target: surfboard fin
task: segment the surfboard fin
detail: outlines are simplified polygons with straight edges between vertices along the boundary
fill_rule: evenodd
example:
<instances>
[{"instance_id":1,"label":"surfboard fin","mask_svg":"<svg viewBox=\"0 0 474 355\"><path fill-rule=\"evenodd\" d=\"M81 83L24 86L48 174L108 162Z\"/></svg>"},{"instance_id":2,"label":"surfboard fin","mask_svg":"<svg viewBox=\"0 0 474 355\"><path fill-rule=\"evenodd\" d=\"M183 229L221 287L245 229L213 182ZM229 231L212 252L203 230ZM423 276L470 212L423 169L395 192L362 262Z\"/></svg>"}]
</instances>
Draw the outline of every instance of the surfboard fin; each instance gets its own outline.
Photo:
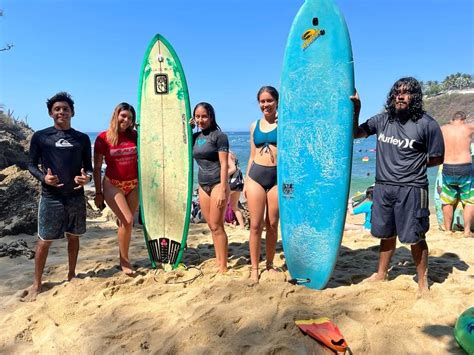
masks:
<instances>
[{"instance_id":1,"label":"surfboard fin","mask_svg":"<svg viewBox=\"0 0 474 355\"><path fill-rule=\"evenodd\" d=\"M295 285L300 285L308 283L309 283L312 281L308 278L296 278L288 280L289 283Z\"/></svg>"},{"instance_id":2,"label":"surfboard fin","mask_svg":"<svg viewBox=\"0 0 474 355\"><path fill-rule=\"evenodd\" d=\"M344 338L342 334L337 326L331 322L329 318L317 318L319 319L300 320L296 320L295 322L302 332L310 336L330 349L338 353L345 354L347 350L350 354L351 353L347 343Z\"/></svg>"}]
</instances>

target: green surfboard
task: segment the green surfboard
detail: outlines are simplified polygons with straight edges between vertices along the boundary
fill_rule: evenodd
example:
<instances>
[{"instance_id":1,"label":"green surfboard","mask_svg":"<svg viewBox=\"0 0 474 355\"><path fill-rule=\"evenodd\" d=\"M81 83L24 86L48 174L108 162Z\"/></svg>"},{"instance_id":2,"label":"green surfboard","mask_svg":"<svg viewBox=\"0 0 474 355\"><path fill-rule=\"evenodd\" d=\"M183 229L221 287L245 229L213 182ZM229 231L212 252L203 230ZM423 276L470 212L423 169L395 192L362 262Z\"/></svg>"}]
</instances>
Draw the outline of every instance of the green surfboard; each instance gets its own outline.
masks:
<instances>
[{"instance_id":1,"label":"green surfboard","mask_svg":"<svg viewBox=\"0 0 474 355\"><path fill-rule=\"evenodd\" d=\"M167 269L176 268L180 263L186 243L190 217L193 180L192 157L192 130L188 122L191 115L188 90L183 68L176 53L168 41L157 33L150 43L143 60L140 77L138 104L138 145L139 167L140 206L146 245L153 268L160 265Z\"/></svg>"}]
</instances>

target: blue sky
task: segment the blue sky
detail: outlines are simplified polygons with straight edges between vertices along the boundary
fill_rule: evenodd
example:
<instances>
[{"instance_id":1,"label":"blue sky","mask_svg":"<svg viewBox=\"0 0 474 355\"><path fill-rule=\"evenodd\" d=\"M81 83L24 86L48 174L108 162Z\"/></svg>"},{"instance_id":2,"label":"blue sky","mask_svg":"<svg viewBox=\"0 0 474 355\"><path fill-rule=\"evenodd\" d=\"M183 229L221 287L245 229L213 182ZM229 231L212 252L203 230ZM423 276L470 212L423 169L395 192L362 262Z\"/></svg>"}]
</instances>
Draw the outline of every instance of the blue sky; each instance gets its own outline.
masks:
<instances>
[{"instance_id":1,"label":"blue sky","mask_svg":"<svg viewBox=\"0 0 474 355\"><path fill-rule=\"evenodd\" d=\"M34 130L50 126L52 121L47 114L45 100L62 89L71 93L76 103L76 114L72 126L85 132L106 130L113 108L123 100L136 106L138 83L142 59L149 42L159 32L170 41L179 55L187 77L192 105L200 101L207 101L215 106L218 124L226 131L246 131L252 121L261 116L255 95L261 85L279 86L281 66L287 37L293 19L303 1L299 0L134 0L0 0L4 15L0 20L0 46L11 42L16 46L8 52L0 52L0 103L20 118L26 118ZM420 80L443 80L447 75L458 72L474 74L474 1L467 0L335 0L344 14L350 31L355 63L356 86L363 101L361 120L379 111L393 82L403 76L414 76Z\"/></svg>"}]
</instances>

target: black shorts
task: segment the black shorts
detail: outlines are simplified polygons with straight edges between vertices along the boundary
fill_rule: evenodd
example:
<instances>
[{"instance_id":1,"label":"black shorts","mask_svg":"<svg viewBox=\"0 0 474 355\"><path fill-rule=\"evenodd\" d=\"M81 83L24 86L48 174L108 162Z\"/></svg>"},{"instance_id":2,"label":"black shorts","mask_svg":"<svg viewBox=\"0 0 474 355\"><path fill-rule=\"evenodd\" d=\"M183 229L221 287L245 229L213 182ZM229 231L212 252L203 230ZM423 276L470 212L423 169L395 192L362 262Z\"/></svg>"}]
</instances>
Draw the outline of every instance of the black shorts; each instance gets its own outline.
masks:
<instances>
[{"instance_id":1,"label":"black shorts","mask_svg":"<svg viewBox=\"0 0 474 355\"><path fill-rule=\"evenodd\" d=\"M256 182L267 192L273 188L277 183L277 166L266 166L260 165L254 162L253 162L250 168L248 175L250 178Z\"/></svg>"},{"instance_id":2,"label":"black shorts","mask_svg":"<svg viewBox=\"0 0 474 355\"><path fill-rule=\"evenodd\" d=\"M405 186L396 186L376 183L373 192L373 203L371 221L371 232L375 237L383 239L389 238L397 235L401 243L408 244L416 244L425 238L425 234L429 229L428 191L424 188Z\"/></svg>"},{"instance_id":3,"label":"black shorts","mask_svg":"<svg viewBox=\"0 0 474 355\"><path fill-rule=\"evenodd\" d=\"M55 240L64 238L64 233L69 233L75 235L80 235L86 233L86 206L84 196L74 196L70 197L58 196L41 196L38 209L38 237L42 240Z\"/></svg>"}]
</instances>

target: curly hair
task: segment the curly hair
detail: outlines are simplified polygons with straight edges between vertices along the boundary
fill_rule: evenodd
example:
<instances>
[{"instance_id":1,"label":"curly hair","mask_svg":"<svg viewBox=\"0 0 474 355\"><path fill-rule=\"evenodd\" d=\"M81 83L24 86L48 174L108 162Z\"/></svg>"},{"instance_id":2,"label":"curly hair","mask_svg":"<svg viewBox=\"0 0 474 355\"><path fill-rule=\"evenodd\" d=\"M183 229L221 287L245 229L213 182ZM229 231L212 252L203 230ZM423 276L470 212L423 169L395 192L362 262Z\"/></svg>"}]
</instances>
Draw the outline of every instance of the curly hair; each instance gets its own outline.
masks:
<instances>
[{"instance_id":1,"label":"curly hair","mask_svg":"<svg viewBox=\"0 0 474 355\"><path fill-rule=\"evenodd\" d=\"M55 103L58 102L66 102L69 106L71 110L72 114L73 117L75 113L74 108L74 102L70 94L66 92L59 92L49 99L47 100L46 104L48 109L48 113L51 113L52 108Z\"/></svg>"},{"instance_id":2,"label":"curly hair","mask_svg":"<svg viewBox=\"0 0 474 355\"><path fill-rule=\"evenodd\" d=\"M395 105L396 97L399 91L402 86L411 96L411 102L408 111L410 119L415 122L422 117L425 111L423 109L423 98L422 89L420 84L415 78L411 77L406 77L400 79L394 83L387 97L385 108L389 116L390 121L393 121L397 115Z\"/></svg>"}]
</instances>

